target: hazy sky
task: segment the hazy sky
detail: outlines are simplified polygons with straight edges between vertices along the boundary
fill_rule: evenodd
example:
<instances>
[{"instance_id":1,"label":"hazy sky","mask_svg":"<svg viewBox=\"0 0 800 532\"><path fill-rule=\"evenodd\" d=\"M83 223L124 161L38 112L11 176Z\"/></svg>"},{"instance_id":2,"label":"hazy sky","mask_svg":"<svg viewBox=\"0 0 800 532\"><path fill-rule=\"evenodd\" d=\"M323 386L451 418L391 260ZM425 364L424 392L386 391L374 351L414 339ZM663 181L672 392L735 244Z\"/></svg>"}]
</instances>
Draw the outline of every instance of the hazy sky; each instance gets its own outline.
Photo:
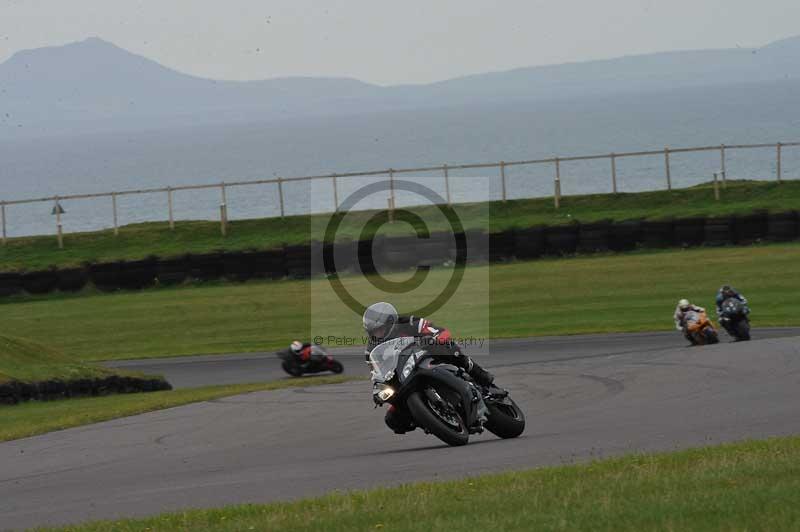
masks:
<instances>
[{"instance_id":1,"label":"hazy sky","mask_svg":"<svg viewBox=\"0 0 800 532\"><path fill-rule=\"evenodd\" d=\"M399 3L380 0L214 0L0 0L0 63L20 49L62 44L95 35L184 72L219 79L256 79L295 75L347 76L381 84L425 82L474 73L518 67L678 49L752 47L800 33L800 0L527 0L405 0Z\"/></svg>"}]
</instances>

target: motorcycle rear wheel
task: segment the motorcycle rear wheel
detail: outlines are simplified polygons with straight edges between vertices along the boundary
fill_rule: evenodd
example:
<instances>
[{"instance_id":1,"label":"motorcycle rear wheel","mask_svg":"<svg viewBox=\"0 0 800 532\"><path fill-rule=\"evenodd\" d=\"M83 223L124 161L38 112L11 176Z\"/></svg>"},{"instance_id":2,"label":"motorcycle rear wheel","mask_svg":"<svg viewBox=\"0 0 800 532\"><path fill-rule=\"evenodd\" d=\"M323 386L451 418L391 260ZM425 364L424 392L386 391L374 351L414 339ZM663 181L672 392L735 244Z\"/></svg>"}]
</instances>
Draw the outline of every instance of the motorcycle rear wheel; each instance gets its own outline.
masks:
<instances>
[{"instance_id":1,"label":"motorcycle rear wheel","mask_svg":"<svg viewBox=\"0 0 800 532\"><path fill-rule=\"evenodd\" d=\"M469 432L460 414L448 402L449 411L443 412L441 406L433 404L432 400L422 391L418 391L411 394L407 400L407 406L416 424L434 435L446 444L453 446L462 446L467 444L469 439Z\"/></svg>"}]
</instances>

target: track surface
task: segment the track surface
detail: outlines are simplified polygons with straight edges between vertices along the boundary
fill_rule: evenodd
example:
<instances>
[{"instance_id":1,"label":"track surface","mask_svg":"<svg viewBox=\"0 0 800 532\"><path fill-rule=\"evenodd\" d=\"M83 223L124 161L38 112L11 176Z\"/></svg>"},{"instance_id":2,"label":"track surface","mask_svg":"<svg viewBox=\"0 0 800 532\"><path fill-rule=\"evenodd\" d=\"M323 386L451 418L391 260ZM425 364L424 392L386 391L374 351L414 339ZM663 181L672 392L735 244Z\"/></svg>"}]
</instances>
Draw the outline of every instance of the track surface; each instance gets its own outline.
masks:
<instances>
[{"instance_id":1,"label":"track surface","mask_svg":"<svg viewBox=\"0 0 800 532\"><path fill-rule=\"evenodd\" d=\"M500 340L463 346L466 352L489 367L503 366L533 362L566 361L576 357L601 356L630 352L641 352L679 347L683 341L678 332L656 332L629 334L588 335L562 337L542 337L526 339ZM176 388L269 381L287 378L273 352L243 354L182 357L108 362L108 366L128 369L146 373L163 375ZM365 372L363 348L331 350L344 364L350 373ZM800 328L769 328L754 331L754 338L775 338L800 335ZM727 336L722 332L723 341L728 341Z\"/></svg>"},{"instance_id":2,"label":"track surface","mask_svg":"<svg viewBox=\"0 0 800 532\"><path fill-rule=\"evenodd\" d=\"M418 480L431 480L574 461L643 450L663 450L757 437L800 433L800 337L800 329L761 331L753 342L686 348L678 335L644 334L516 340L495 343L492 354L480 357L525 410L529 424L524 435L516 440L501 441L489 434L474 437L468 447L448 448L419 431L396 437L382 423L383 410L372 409L368 382L249 394L172 409L0 444L0 529L71 523L92 519L137 516L184 508L281 500L322 494L333 489L365 488ZM259 356L245 356L215 369L232 378L239 371L253 379L251 363ZM171 378L203 383L203 370L177 370ZM361 371L361 360L352 358L351 372Z\"/></svg>"}]
</instances>

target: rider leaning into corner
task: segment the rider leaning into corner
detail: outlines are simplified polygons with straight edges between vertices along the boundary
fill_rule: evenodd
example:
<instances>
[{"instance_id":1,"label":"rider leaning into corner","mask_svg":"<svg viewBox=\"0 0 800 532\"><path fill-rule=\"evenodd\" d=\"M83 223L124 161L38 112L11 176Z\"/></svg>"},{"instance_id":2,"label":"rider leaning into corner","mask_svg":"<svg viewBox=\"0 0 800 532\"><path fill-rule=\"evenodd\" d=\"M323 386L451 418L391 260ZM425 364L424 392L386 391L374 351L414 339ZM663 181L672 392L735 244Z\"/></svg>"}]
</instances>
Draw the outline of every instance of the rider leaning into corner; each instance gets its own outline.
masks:
<instances>
[{"instance_id":1,"label":"rider leaning into corner","mask_svg":"<svg viewBox=\"0 0 800 532\"><path fill-rule=\"evenodd\" d=\"M370 339L365 352L367 360L372 349L379 344L388 340L403 337L413 337L422 341L436 362L450 364L464 369L477 384L484 386L490 386L495 378L466 355L452 339L448 330L437 326L424 318L412 316L399 316L394 306L385 302L379 302L368 307L363 316L363 326ZM386 423L396 434L403 434L414 426L409 414L390 406L385 418Z\"/></svg>"},{"instance_id":2,"label":"rider leaning into corner","mask_svg":"<svg viewBox=\"0 0 800 532\"><path fill-rule=\"evenodd\" d=\"M730 321L727 317L723 316L722 305L725 300L732 298L739 300L744 306L744 311L746 318L751 311L747 305L747 299L739 292L730 285L723 285L717 292L715 301L717 314L721 323L729 333L734 334L730 326Z\"/></svg>"},{"instance_id":3,"label":"rider leaning into corner","mask_svg":"<svg viewBox=\"0 0 800 532\"><path fill-rule=\"evenodd\" d=\"M674 314L674 318L676 329L682 332L687 339L691 341L691 339L685 324L685 319L686 313L690 311L701 312L705 312L704 308L692 304L686 299L681 299L678 303Z\"/></svg>"},{"instance_id":4,"label":"rider leaning into corner","mask_svg":"<svg viewBox=\"0 0 800 532\"><path fill-rule=\"evenodd\" d=\"M324 350L319 346L308 343L303 343L295 339L291 344L288 350L296 359L298 363L303 364L313 360L314 361L319 361L323 359L325 355Z\"/></svg>"}]
</instances>

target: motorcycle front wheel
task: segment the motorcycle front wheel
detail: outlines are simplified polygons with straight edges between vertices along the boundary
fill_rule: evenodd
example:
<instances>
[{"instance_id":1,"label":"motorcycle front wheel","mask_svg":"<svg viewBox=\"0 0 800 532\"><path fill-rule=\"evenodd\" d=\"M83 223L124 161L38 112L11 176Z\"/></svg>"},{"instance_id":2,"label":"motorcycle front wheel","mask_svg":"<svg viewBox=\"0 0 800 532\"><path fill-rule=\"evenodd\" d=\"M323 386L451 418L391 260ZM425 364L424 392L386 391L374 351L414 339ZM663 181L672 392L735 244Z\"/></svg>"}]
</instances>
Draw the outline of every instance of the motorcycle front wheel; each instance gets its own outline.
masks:
<instances>
[{"instance_id":1,"label":"motorcycle front wheel","mask_svg":"<svg viewBox=\"0 0 800 532\"><path fill-rule=\"evenodd\" d=\"M737 325L737 338L742 341L750 341L750 326L747 320L741 320Z\"/></svg>"},{"instance_id":2,"label":"motorcycle front wheel","mask_svg":"<svg viewBox=\"0 0 800 532\"><path fill-rule=\"evenodd\" d=\"M462 417L456 409L447 399L447 393L442 397L434 387L425 390L412 393L407 400L407 405L416 424L451 446L462 446L467 444L469 439L469 433ZM436 399L437 395L441 399Z\"/></svg>"},{"instance_id":3,"label":"motorcycle front wheel","mask_svg":"<svg viewBox=\"0 0 800 532\"><path fill-rule=\"evenodd\" d=\"M497 436L504 439L515 438L522 434L525 428L525 419L524 414L517 404L509 397L505 397L502 402L493 402L487 401L486 405L489 412L484 427Z\"/></svg>"}]
</instances>

